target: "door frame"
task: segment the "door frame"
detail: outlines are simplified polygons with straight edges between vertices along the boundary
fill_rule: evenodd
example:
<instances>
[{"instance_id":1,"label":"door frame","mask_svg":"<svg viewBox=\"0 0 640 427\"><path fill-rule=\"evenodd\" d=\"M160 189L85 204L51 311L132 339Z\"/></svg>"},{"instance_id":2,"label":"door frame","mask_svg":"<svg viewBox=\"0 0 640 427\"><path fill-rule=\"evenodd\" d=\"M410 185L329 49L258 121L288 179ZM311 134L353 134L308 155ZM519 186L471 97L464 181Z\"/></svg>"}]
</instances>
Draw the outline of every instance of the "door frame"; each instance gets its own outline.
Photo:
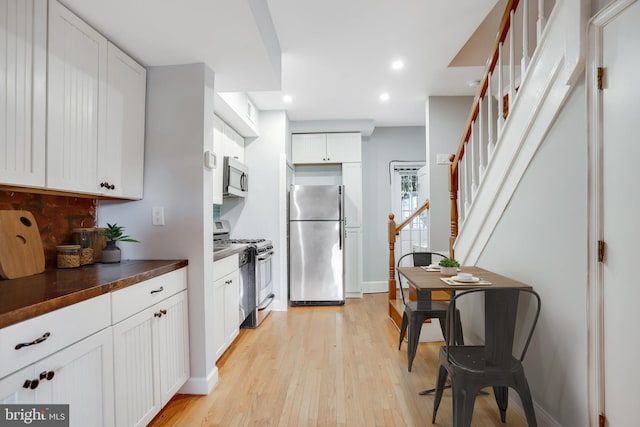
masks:
<instances>
[{"instance_id":1,"label":"door frame","mask_svg":"<svg viewBox=\"0 0 640 427\"><path fill-rule=\"evenodd\" d=\"M604 341L604 298L603 265L598 260L598 241L603 239L603 214L604 208L602 194L603 175L602 164L603 124L603 113L602 92L597 88L598 70L603 64L603 29L636 0L614 0L594 16L589 23L588 36L586 76L587 97L588 167L588 231L587 266L588 270L587 289L587 360L588 374L587 383L589 426L598 426L599 414L604 414L606 399L604 391L605 380L604 363L605 352Z\"/></svg>"}]
</instances>

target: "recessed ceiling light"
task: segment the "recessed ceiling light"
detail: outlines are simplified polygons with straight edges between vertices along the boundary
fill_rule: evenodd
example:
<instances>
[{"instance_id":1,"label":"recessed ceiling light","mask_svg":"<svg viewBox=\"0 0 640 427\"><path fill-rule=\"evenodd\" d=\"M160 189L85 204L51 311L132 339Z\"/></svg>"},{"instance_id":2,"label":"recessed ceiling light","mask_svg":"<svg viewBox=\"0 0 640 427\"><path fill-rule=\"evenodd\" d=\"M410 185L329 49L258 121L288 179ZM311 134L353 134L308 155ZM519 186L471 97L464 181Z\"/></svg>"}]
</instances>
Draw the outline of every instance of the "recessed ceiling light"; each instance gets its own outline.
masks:
<instances>
[{"instance_id":1,"label":"recessed ceiling light","mask_svg":"<svg viewBox=\"0 0 640 427\"><path fill-rule=\"evenodd\" d=\"M383 92L385 93L381 93L379 97L381 101L387 101L391 98L390 97L389 93Z\"/></svg>"},{"instance_id":2,"label":"recessed ceiling light","mask_svg":"<svg viewBox=\"0 0 640 427\"><path fill-rule=\"evenodd\" d=\"M482 80L469 80L471 81L467 81L467 85L472 88L478 87L480 85L481 81Z\"/></svg>"},{"instance_id":3,"label":"recessed ceiling light","mask_svg":"<svg viewBox=\"0 0 640 427\"><path fill-rule=\"evenodd\" d=\"M282 102L288 103L292 102L292 96L290 95L284 95L282 99L284 101Z\"/></svg>"},{"instance_id":4,"label":"recessed ceiling light","mask_svg":"<svg viewBox=\"0 0 640 427\"><path fill-rule=\"evenodd\" d=\"M404 62L401 60L394 60L391 64L391 68L394 70L400 70L404 68Z\"/></svg>"}]
</instances>

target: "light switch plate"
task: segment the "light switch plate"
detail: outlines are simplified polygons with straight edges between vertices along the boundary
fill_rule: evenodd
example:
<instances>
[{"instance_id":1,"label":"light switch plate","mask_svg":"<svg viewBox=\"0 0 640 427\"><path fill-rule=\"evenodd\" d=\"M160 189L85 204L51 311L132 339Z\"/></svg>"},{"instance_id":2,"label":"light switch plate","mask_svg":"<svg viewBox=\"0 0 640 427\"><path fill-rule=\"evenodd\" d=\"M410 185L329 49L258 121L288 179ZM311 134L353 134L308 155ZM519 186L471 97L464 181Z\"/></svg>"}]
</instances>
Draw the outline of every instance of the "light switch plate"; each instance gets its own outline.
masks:
<instances>
[{"instance_id":1,"label":"light switch plate","mask_svg":"<svg viewBox=\"0 0 640 427\"><path fill-rule=\"evenodd\" d=\"M216 168L216 161L217 159L215 154L209 150L208 150L204 152L205 156L205 167L208 169L212 169Z\"/></svg>"},{"instance_id":2,"label":"light switch plate","mask_svg":"<svg viewBox=\"0 0 640 427\"><path fill-rule=\"evenodd\" d=\"M164 208L162 207L152 207L152 225L157 226L161 226L165 225L164 214Z\"/></svg>"}]
</instances>

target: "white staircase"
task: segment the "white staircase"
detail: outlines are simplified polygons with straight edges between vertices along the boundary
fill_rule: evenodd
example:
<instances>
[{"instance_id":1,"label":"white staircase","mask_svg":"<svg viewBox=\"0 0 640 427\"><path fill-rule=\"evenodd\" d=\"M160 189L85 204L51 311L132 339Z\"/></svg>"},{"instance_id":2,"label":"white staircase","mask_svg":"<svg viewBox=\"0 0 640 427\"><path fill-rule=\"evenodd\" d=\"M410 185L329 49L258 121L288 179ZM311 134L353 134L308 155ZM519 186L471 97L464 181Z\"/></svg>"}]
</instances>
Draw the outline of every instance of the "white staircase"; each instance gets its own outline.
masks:
<instances>
[{"instance_id":1,"label":"white staircase","mask_svg":"<svg viewBox=\"0 0 640 427\"><path fill-rule=\"evenodd\" d=\"M463 264L474 266L527 168L565 101L583 72L587 17L590 11L590 2L583 0L557 0L548 18L543 13L551 7L540 0L534 5L529 1L508 1L503 23L509 28L499 33L495 56L489 58L485 77L482 81L461 142L451 167L455 199L452 199L452 240L455 257ZM527 37L536 33L533 54L528 54L532 41ZM537 10L537 19L532 19L531 14ZM506 118L499 112L508 111Z\"/></svg>"}]
</instances>

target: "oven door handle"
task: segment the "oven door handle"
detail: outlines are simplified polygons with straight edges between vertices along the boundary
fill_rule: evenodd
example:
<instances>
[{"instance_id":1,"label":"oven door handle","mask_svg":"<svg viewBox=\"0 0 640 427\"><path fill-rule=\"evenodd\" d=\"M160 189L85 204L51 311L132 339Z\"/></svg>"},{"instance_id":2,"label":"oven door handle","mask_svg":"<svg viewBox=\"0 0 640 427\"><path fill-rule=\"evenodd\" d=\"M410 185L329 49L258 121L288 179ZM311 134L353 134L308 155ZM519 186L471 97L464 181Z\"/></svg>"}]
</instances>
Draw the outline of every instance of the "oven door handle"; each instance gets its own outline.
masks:
<instances>
[{"instance_id":1,"label":"oven door handle","mask_svg":"<svg viewBox=\"0 0 640 427\"><path fill-rule=\"evenodd\" d=\"M258 261L262 261L266 260L271 257L274 253L274 251L271 251L266 254L262 256L257 257L257 259Z\"/></svg>"},{"instance_id":2,"label":"oven door handle","mask_svg":"<svg viewBox=\"0 0 640 427\"><path fill-rule=\"evenodd\" d=\"M273 293L272 293L263 300L262 304L258 307L258 311L262 311L263 310L274 300L275 296Z\"/></svg>"}]
</instances>

